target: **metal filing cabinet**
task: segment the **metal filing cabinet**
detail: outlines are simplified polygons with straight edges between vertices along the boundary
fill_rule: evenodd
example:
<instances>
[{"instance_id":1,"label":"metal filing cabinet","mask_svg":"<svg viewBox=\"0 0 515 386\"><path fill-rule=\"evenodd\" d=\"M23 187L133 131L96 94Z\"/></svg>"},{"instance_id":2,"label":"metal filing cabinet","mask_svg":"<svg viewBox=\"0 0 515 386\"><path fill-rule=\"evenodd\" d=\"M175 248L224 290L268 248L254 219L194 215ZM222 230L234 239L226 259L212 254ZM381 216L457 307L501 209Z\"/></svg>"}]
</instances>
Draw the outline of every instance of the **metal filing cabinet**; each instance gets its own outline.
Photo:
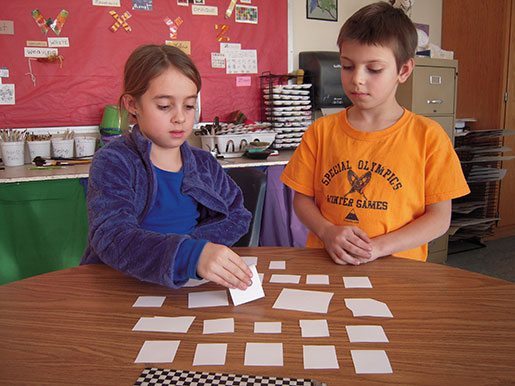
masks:
<instances>
[{"instance_id":1,"label":"metal filing cabinet","mask_svg":"<svg viewBox=\"0 0 515 386\"><path fill-rule=\"evenodd\" d=\"M399 85L396 96L400 104L415 113L429 117L439 123L445 130L454 144L454 132L456 105L457 75L458 62L454 60L437 59L425 57L416 57L414 72L405 83ZM429 252L427 261L439 263L443 263L447 260L448 233L429 243Z\"/></svg>"}]
</instances>

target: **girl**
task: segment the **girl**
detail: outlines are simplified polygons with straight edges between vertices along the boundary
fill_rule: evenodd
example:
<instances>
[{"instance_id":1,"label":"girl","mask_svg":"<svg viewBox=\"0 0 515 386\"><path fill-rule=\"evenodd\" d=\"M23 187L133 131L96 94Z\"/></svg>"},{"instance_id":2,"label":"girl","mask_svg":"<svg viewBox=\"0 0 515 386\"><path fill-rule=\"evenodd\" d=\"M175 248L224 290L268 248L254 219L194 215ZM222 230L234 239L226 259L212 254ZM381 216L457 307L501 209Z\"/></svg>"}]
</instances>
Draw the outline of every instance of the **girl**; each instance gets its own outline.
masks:
<instances>
[{"instance_id":1,"label":"girl","mask_svg":"<svg viewBox=\"0 0 515 386\"><path fill-rule=\"evenodd\" d=\"M242 259L225 245L231 245L247 232L251 215L244 207L241 191L208 152L190 146L186 141L193 129L196 100L201 87L201 80L197 69L189 57L179 49L169 46L145 45L136 49L127 60L124 72L124 91L120 99L120 107L126 109L137 123L131 131L118 140L111 142L96 153L91 168L88 188L89 244L80 264L103 262L138 279L176 288L184 285L189 278L210 280L227 287L245 290L251 283L252 274Z\"/></svg>"}]
</instances>

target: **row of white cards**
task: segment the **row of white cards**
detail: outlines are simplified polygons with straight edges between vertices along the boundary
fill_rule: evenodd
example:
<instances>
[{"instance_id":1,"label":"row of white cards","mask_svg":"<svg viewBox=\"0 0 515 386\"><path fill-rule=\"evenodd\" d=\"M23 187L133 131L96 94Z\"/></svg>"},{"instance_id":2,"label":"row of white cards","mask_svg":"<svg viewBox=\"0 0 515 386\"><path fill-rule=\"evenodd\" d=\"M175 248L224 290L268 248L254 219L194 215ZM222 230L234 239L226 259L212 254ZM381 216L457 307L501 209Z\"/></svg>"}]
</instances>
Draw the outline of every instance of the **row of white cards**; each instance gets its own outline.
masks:
<instances>
[{"instance_id":1,"label":"row of white cards","mask_svg":"<svg viewBox=\"0 0 515 386\"><path fill-rule=\"evenodd\" d=\"M305 312L322 313L327 313L329 305L334 293L330 292L301 290L283 288L272 308ZM355 317L365 316L378 317L394 317L386 304L377 300L369 298L348 298L344 299L346 307L351 310ZM229 305L227 293L224 289L220 291L211 291L193 292L188 294L188 307L191 308L225 306ZM165 300L159 299L152 299L155 297L140 297L135 303L142 304L158 304Z\"/></svg>"},{"instance_id":2,"label":"row of white cards","mask_svg":"<svg viewBox=\"0 0 515 386\"><path fill-rule=\"evenodd\" d=\"M283 353L283 343L246 343L244 366L284 366ZM387 355L384 350L350 350L356 374L375 374L392 373L392 369ZM173 363L181 341L145 341L138 354L135 363ZM335 345L303 345L303 363L304 369L339 369ZM226 362L228 343L198 343L196 348L192 364L194 366L223 366Z\"/></svg>"},{"instance_id":3,"label":"row of white cards","mask_svg":"<svg viewBox=\"0 0 515 386\"><path fill-rule=\"evenodd\" d=\"M210 291L190 293L188 299L188 307L192 308L221 306L225 306L229 305L225 289L219 291ZM167 297L163 296L140 296L133 305L133 307L161 307ZM372 285L368 277L343 277L343 280L345 288L372 288ZM280 283L299 284L301 275L289 275L273 274L270 279L270 283ZM234 305L238 302L238 298L235 302L234 296L244 295L239 292L245 293L246 297L257 298L256 296L263 297L262 288L255 283L251 287L245 291L235 291L232 293ZM306 284L329 284L329 275L306 275ZM260 273L259 275L255 269L255 266L250 266L251 270L260 278L260 283L263 280ZM252 292L256 292L255 296L251 295Z\"/></svg>"},{"instance_id":4,"label":"row of white cards","mask_svg":"<svg viewBox=\"0 0 515 386\"><path fill-rule=\"evenodd\" d=\"M134 331L179 333L187 333L195 318L194 316L183 316L179 317L141 317L132 329ZM381 326L345 326L351 343L356 342L379 342L384 343L389 341ZM326 337L330 336L328 322L324 319L320 319L314 320L310 319L308 320L299 320L299 324L302 338L311 337ZM204 320L203 327L203 334L215 334L234 333L235 329L234 318L222 318L214 319ZM277 322L254 322L254 333L259 334L282 334L282 322Z\"/></svg>"}]
</instances>

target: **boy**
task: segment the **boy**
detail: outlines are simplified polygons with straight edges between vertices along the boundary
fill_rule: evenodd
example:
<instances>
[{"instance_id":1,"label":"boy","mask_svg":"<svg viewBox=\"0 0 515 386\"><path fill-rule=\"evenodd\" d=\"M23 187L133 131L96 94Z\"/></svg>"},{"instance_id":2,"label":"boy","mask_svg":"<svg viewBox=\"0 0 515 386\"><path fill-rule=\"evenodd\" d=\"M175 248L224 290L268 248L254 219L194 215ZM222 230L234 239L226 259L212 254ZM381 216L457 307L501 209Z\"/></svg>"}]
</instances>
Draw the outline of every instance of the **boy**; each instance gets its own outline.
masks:
<instances>
[{"instance_id":1,"label":"boy","mask_svg":"<svg viewBox=\"0 0 515 386\"><path fill-rule=\"evenodd\" d=\"M341 79L344 91L352 102L352 106L341 112L318 119L306 132L301 143L281 176L282 181L295 191L294 208L299 218L310 231L307 241L307 247L324 248L336 263L359 265L387 255L392 255L425 261L427 257L427 242L445 233L449 227L451 214L451 199L468 194L469 190L450 139L437 123L425 117L416 115L400 106L395 97L398 84L406 81L414 68L414 55L417 44L417 33L410 19L400 10L385 2L378 2L362 8L347 20L340 30L338 41L342 68Z\"/></svg>"}]
</instances>

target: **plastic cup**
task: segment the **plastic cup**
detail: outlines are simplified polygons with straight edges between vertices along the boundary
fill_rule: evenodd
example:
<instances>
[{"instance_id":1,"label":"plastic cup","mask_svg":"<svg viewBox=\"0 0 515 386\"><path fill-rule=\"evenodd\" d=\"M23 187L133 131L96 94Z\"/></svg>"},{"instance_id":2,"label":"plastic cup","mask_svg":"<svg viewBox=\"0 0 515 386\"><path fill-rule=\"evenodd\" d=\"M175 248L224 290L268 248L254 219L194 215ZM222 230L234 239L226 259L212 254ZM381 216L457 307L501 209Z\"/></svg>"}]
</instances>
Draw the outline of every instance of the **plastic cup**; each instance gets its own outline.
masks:
<instances>
[{"instance_id":1,"label":"plastic cup","mask_svg":"<svg viewBox=\"0 0 515 386\"><path fill-rule=\"evenodd\" d=\"M72 158L74 150L74 139L51 138L51 140L53 151L53 156L63 158Z\"/></svg>"},{"instance_id":2,"label":"plastic cup","mask_svg":"<svg viewBox=\"0 0 515 386\"><path fill-rule=\"evenodd\" d=\"M126 127L127 119L127 114L125 110L120 113L118 106L114 105L105 105L100 128L109 129L118 129Z\"/></svg>"},{"instance_id":3,"label":"plastic cup","mask_svg":"<svg viewBox=\"0 0 515 386\"><path fill-rule=\"evenodd\" d=\"M51 141L49 140L45 140L41 141L27 141L30 157L30 161L31 161L38 156L44 158L50 158L51 148Z\"/></svg>"},{"instance_id":4,"label":"plastic cup","mask_svg":"<svg viewBox=\"0 0 515 386\"><path fill-rule=\"evenodd\" d=\"M75 137L75 149L76 157L84 157L93 156L94 153L96 148L96 138L94 137Z\"/></svg>"},{"instance_id":5,"label":"plastic cup","mask_svg":"<svg viewBox=\"0 0 515 386\"><path fill-rule=\"evenodd\" d=\"M25 145L24 141L18 141L16 142L1 142L0 145L2 152L2 158L5 166L20 166L24 165L24 157Z\"/></svg>"}]
</instances>

